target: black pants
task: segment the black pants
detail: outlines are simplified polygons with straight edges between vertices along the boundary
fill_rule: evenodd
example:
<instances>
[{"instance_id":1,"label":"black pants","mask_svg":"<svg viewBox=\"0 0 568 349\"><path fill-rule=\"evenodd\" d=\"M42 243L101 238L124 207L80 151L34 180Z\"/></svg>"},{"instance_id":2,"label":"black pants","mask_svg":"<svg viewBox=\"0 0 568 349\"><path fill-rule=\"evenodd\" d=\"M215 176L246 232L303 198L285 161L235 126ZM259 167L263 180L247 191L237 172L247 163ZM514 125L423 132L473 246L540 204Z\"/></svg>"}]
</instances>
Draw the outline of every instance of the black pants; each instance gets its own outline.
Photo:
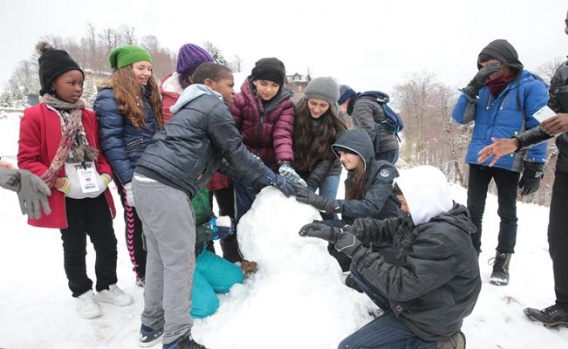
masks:
<instances>
[{"instance_id":1,"label":"black pants","mask_svg":"<svg viewBox=\"0 0 568 349\"><path fill-rule=\"evenodd\" d=\"M485 208L487 193L490 181L494 180L497 188L498 202L498 214L500 218L500 223L498 239L497 251L503 253L514 253L514 249L516 244L517 228L517 214L516 209L517 191L520 173L497 168L475 165L470 165L469 170L469 180L467 196L467 206L471 215L471 219L477 229L475 233L471 235L474 247L478 253L481 252L482 220Z\"/></svg>"},{"instance_id":2,"label":"black pants","mask_svg":"<svg viewBox=\"0 0 568 349\"><path fill-rule=\"evenodd\" d=\"M135 207L128 205L126 201L126 194L123 186L119 182L118 180L114 180L117 187L121 202L124 209L125 233L126 244L130 259L133 265L133 271L135 272L137 279L145 279L146 263L147 252L144 248L143 237L143 231L142 224L135 208Z\"/></svg>"},{"instance_id":3,"label":"black pants","mask_svg":"<svg viewBox=\"0 0 568 349\"><path fill-rule=\"evenodd\" d=\"M69 228L61 229L61 238L63 242L64 258L64 267L70 289L74 298L92 289L93 282L89 279L86 269L86 239L88 234L96 252L95 271L97 280L96 287L97 292L107 288L111 285L117 283L116 269L117 265L117 241L113 231L111 212L103 194L96 198L74 199L66 198L66 214Z\"/></svg>"},{"instance_id":4,"label":"black pants","mask_svg":"<svg viewBox=\"0 0 568 349\"><path fill-rule=\"evenodd\" d=\"M548 233L549 250L553 265L556 299L556 303L566 309L568 309L568 216L568 172L555 172L555 178L553 186L549 220Z\"/></svg>"}]
</instances>

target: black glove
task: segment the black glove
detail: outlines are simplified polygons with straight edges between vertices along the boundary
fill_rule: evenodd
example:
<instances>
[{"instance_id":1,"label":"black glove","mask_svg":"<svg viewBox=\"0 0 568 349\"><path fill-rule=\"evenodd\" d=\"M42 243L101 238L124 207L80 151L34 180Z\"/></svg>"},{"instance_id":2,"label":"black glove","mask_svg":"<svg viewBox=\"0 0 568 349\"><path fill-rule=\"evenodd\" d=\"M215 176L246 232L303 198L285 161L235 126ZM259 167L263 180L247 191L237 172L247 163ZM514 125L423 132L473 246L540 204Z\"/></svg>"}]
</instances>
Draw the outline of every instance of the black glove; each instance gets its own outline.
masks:
<instances>
[{"instance_id":1,"label":"black glove","mask_svg":"<svg viewBox=\"0 0 568 349\"><path fill-rule=\"evenodd\" d=\"M307 236L320 238L328 241L334 244L336 249L355 259L364 253L366 249L362 245L360 241L352 234L345 231L341 228L334 227L319 223L310 223L305 225L300 229L299 234L302 236Z\"/></svg>"},{"instance_id":2,"label":"black glove","mask_svg":"<svg viewBox=\"0 0 568 349\"><path fill-rule=\"evenodd\" d=\"M481 68L474 77L471 81L465 88L463 91L466 94L470 97L474 99L477 97L479 91L485 84L486 79L492 74L499 70L501 68L501 64L496 62L496 63L489 64Z\"/></svg>"},{"instance_id":3,"label":"black glove","mask_svg":"<svg viewBox=\"0 0 568 349\"><path fill-rule=\"evenodd\" d=\"M521 196L530 195L536 192L540 185L541 180L543 177L543 172L544 164L540 164L524 161L524 169L521 180L519 182L519 187L521 190Z\"/></svg>"},{"instance_id":4,"label":"black glove","mask_svg":"<svg viewBox=\"0 0 568 349\"><path fill-rule=\"evenodd\" d=\"M296 192L296 200L300 202L308 204L323 212L327 214L336 213L339 209L339 205L337 204L337 200L332 200L318 195L313 192L307 187L297 187Z\"/></svg>"}]
</instances>

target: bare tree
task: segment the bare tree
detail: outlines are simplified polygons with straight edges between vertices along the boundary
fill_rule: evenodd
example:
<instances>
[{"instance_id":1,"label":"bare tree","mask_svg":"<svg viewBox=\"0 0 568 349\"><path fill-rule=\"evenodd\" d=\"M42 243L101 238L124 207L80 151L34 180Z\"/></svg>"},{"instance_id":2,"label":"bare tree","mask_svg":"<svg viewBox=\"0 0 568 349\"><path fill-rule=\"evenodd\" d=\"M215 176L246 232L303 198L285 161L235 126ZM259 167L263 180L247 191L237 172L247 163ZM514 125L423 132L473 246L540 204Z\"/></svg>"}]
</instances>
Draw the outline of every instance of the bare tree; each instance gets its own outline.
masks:
<instances>
[{"instance_id":1,"label":"bare tree","mask_svg":"<svg viewBox=\"0 0 568 349\"><path fill-rule=\"evenodd\" d=\"M543 64L534 70L534 72L540 76L548 85L554 74L559 67L564 63L565 59L563 58L555 58L554 60Z\"/></svg>"}]
</instances>

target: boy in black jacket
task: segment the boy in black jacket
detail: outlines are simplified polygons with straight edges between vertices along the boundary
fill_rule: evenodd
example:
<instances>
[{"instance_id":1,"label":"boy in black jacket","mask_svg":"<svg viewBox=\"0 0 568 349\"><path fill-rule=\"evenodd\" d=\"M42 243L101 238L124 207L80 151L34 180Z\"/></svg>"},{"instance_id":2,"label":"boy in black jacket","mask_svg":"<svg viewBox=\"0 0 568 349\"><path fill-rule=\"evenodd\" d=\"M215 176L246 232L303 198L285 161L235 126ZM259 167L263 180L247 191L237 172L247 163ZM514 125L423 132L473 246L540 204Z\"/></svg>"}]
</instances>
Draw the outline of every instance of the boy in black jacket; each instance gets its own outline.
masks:
<instances>
[{"instance_id":1,"label":"boy in black jacket","mask_svg":"<svg viewBox=\"0 0 568 349\"><path fill-rule=\"evenodd\" d=\"M242 143L242 138L228 109L234 94L234 82L232 72L224 66L213 63L204 63L198 67L193 76L194 83L185 89L171 110L174 114L162 130L156 134L137 163L133 183L134 202L142 222L148 252L146 269L145 300L140 337L141 346L148 346L157 341L163 333L164 349L191 348L205 348L193 340L191 334L192 320L189 314L191 307L191 294L195 261L195 213L190 201L196 193L206 185L213 174L218 171L231 175L236 180L276 186L288 197L295 191L291 182L276 174L264 165L262 161L248 152Z\"/></svg>"}]
</instances>

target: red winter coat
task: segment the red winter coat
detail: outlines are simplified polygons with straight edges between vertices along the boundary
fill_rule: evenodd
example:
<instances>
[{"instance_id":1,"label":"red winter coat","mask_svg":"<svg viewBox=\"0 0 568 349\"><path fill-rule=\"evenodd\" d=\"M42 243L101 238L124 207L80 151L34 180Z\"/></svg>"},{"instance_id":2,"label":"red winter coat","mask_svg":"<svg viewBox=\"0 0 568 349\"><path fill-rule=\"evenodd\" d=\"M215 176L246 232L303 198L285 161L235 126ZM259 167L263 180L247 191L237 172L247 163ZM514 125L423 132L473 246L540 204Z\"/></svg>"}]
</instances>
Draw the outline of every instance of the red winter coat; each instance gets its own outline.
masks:
<instances>
[{"instance_id":1,"label":"red winter coat","mask_svg":"<svg viewBox=\"0 0 568 349\"><path fill-rule=\"evenodd\" d=\"M54 111L48 108L43 102L26 110L20 124L19 146L17 158L19 168L28 170L39 176L43 175L50 165L56 153L62 136L60 116ZM39 219L28 218L28 224L38 227L64 229L68 227L64 194L53 187L51 191L51 195L48 199L52 211L50 215L44 215ZM92 110L83 109L82 120L89 145L99 150L99 156L95 164L97 171L101 174L105 173L112 176L112 169L100 149L98 126L95 114ZM111 193L107 187L104 193L113 217L116 213ZM64 165L60 171L58 177L65 177Z\"/></svg>"},{"instance_id":2,"label":"red winter coat","mask_svg":"<svg viewBox=\"0 0 568 349\"><path fill-rule=\"evenodd\" d=\"M163 119L165 124L172 116L172 113L169 108L174 105L183 90L179 83L177 74L170 74L161 79L160 92L162 96ZM212 177L206 187L209 191L214 191L226 188L231 184L230 178L217 172Z\"/></svg>"},{"instance_id":3,"label":"red winter coat","mask_svg":"<svg viewBox=\"0 0 568 349\"><path fill-rule=\"evenodd\" d=\"M233 104L229 107L235 122L243 137L243 142L249 151L260 157L267 166L274 170L278 168L280 162L286 162L293 163L294 156L293 149L294 107L291 97L293 92L286 86L282 86L277 96L263 106L261 99L254 94L249 76L242 85L241 92L235 95Z\"/></svg>"}]
</instances>

